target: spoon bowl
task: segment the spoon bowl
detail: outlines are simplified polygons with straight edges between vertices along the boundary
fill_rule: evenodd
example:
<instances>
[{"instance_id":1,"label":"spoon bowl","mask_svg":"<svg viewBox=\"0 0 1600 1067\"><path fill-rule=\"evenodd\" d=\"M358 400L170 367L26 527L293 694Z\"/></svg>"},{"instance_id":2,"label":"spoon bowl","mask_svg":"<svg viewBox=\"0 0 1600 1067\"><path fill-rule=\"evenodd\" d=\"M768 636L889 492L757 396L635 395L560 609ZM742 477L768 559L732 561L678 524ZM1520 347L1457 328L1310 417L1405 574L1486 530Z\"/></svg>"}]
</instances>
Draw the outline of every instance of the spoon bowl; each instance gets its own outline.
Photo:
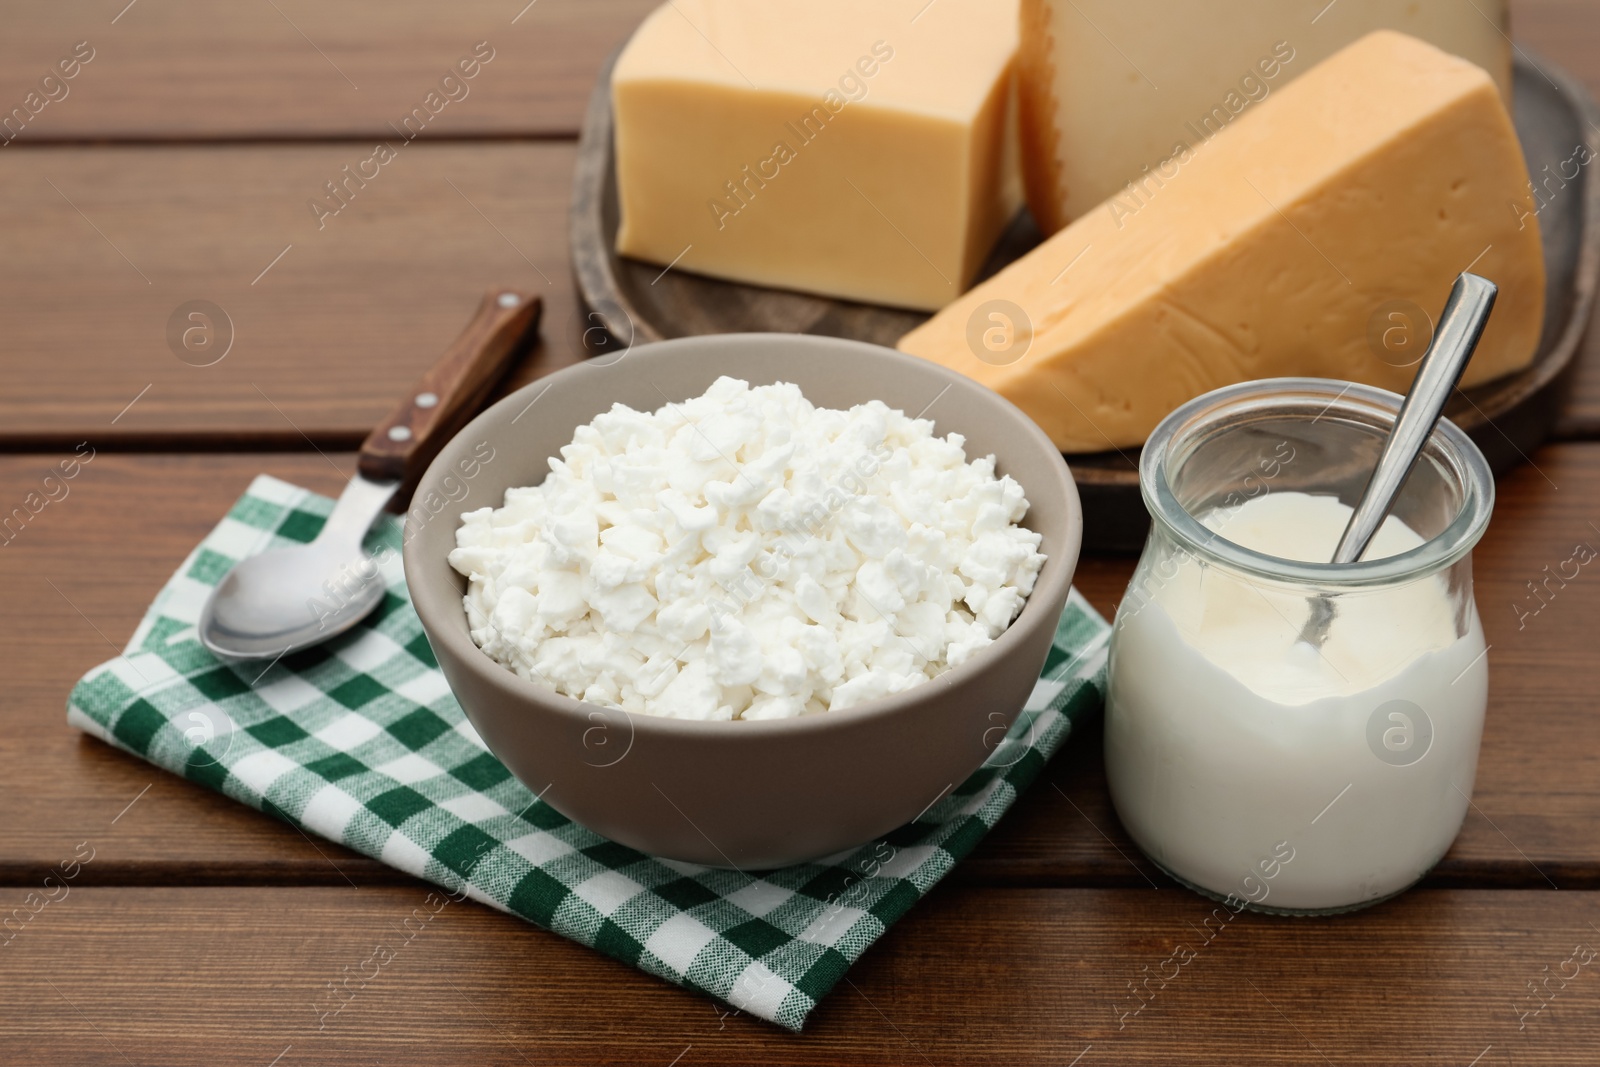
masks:
<instances>
[{"instance_id":1,"label":"spoon bowl","mask_svg":"<svg viewBox=\"0 0 1600 1067\"><path fill-rule=\"evenodd\" d=\"M204 606L199 623L200 641L215 654L230 658L271 658L330 639L354 626L382 601L385 589L375 562L364 552L361 542L367 529L398 487L398 482L373 483L358 478L349 484L318 537L308 544L269 551L240 562L222 579Z\"/></svg>"},{"instance_id":2,"label":"spoon bowl","mask_svg":"<svg viewBox=\"0 0 1600 1067\"><path fill-rule=\"evenodd\" d=\"M377 563L361 547L371 525L394 500L403 501L424 468L481 403L537 326L542 306L541 298L509 289L488 291L463 333L398 406L369 434L358 455L357 473L345 487L318 536L308 544L270 550L237 563L214 589L203 607L198 626L200 642L216 656L227 659L271 659L332 638L352 628L382 602L386 588Z\"/></svg>"}]
</instances>

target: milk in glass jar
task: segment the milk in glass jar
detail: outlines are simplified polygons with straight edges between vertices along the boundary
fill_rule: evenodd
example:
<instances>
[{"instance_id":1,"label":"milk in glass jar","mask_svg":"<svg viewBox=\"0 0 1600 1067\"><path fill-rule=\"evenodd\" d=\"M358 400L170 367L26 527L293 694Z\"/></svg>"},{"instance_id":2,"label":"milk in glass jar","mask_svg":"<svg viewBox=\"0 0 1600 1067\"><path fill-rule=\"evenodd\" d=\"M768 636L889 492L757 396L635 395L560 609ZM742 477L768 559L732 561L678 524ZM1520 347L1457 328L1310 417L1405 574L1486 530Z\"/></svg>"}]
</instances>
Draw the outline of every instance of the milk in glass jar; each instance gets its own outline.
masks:
<instances>
[{"instance_id":1,"label":"milk in glass jar","mask_svg":"<svg viewBox=\"0 0 1600 1067\"><path fill-rule=\"evenodd\" d=\"M1260 910L1318 914L1362 907L1398 893L1421 878L1446 852L1461 826L1472 791L1487 694L1487 650L1473 596L1470 552L1487 527L1494 486L1483 455L1457 427L1441 419L1399 498L1360 563L1328 564L1403 399L1377 388L1313 379L1275 379L1224 388L1184 405L1160 424L1143 451L1140 482L1153 527L1117 617L1111 643L1105 753L1111 793L1120 819L1143 851L1174 878L1200 892ZM1306 625L1319 608L1332 617L1322 627Z\"/></svg>"}]
</instances>

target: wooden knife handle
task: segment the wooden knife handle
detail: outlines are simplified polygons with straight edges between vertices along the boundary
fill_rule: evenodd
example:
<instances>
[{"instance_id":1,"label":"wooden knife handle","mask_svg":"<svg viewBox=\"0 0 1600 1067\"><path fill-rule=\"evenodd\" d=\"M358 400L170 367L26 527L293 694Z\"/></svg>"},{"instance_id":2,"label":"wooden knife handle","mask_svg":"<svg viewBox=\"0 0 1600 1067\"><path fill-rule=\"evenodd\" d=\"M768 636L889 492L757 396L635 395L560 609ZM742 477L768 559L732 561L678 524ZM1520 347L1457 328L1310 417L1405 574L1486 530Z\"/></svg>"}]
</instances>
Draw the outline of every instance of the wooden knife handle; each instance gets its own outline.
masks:
<instances>
[{"instance_id":1,"label":"wooden knife handle","mask_svg":"<svg viewBox=\"0 0 1600 1067\"><path fill-rule=\"evenodd\" d=\"M359 451L358 470L365 479L413 484L451 436L469 420L520 350L523 338L538 326L542 305L540 297L499 288L488 291L471 321L441 359L422 376L405 399L369 434Z\"/></svg>"}]
</instances>

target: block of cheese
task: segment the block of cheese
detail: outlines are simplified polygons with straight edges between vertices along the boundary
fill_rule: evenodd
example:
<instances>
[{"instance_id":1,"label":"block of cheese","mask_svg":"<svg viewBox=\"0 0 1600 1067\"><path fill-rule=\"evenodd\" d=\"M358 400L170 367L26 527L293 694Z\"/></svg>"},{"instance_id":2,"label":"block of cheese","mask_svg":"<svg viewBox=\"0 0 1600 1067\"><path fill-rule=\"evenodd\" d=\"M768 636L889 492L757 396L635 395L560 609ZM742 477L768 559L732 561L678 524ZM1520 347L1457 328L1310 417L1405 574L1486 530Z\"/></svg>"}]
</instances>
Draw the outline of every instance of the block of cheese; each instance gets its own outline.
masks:
<instances>
[{"instance_id":1,"label":"block of cheese","mask_svg":"<svg viewBox=\"0 0 1600 1067\"><path fill-rule=\"evenodd\" d=\"M1414 375L1418 349L1389 344L1390 325L1427 332L1422 317L1436 318L1458 273L1469 268L1500 285L1499 302L1463 382L1476 384L1527 365L1540 338L1545 291L1541 244L1526 170L1511 122L1492 80L1479 68L1408 36L1382 30L1348 47L1240 117L1128 214L1091 211L903 337L900 349L934 360L987 384L1026 410L1065 452L1091 452L1139 444L1174 407L1215 387L1258 378L1293 375L1348 379L1403 392Z\"/></svg>"},{"instance_id":2,"label":"block of cheese","mask_svg":"<svg viewBox=\"0 0 1600 1067\"><path fill-rule=\"evenodd\" d=\"M621 254L726 279L918 309L939 308L965 289L1021 203L1012 88L1018 25L1016 0L879 0L671 0L648 16L619 56L612 79L621 223L616 246Z\"/></svg>"},{"instance_id":3,"label":"block of cheese","mask_svg":"<svg viewBox=\"0 0 1600 1067\"><path fill-rule=\"evenodd\" d=\"M1211 0L1204 3L1174 3L1170 0L1023 0L1019 72L1024 167L1029 203L1044 232L1051 233L1133 182L1136 189L1156 165L1182 151L1197 152L1221 129L1327 57L1371 31L1390 28L1417 37L1486 68L1509 102L1513 66L1507 0Z\"/></svg>"}]
</instances>

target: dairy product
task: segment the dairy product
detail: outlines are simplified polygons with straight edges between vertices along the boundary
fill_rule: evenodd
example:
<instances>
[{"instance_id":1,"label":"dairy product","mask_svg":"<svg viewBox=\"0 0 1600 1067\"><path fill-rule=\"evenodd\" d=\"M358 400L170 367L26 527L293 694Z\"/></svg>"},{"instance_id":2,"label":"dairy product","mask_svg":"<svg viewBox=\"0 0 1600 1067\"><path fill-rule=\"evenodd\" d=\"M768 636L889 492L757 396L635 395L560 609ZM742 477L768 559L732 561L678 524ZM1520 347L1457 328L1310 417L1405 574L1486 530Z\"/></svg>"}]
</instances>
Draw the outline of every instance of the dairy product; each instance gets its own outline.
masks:
<instances>
[{"instance_id":1,"label":"dairy product","mask_svg":"<svg viewBox=\"0 0 1600 1067\"><path fill-rule=\"evenodd\" d=\"M1018 526L1028 507L1022 487L1009 476L995 476L993 456L967 461L961 434L935 437L932 424L873 401L844 411L814 408L792 383L759 386L723 376L702 396L646 413L619 404L576 431L540 486L507 490L504 506L465 513L449 563L470 580L464 600L472 638L487 654L520 675L575 698L634 712L692 719L779 718L846 707L912 687L957 666L996 638L1019 612L1044 562L1039 534Z\"/></svg>"},{"instance_id":2,"label":"dairy product","mask_svg":"<svg viewBox=\"0 0 1600 1067\"><path fill-rule=\"evenodd\" d=\"M1017 38L1017 0L888 0L866 4L848 0L672 0L649 15L619 56L612 79L620 221L616 250L625 255L737 281L927 310L943 306L967 287L998 235L1022 205L1011 84Z\"/></svg>"},{"instance_id":3,"label":"dairy product","mask_svg":"<svg viewBox=\"0 0 1600 1067\"><path fill-rule=\"evenodd\" d=\"M1369 35L1253 106L1200 151L1151 180L1138 203L1092 211L901 338L898 347L964 373L1004 394L1036 420L1065 452L1099 451L1139 444L1169 410L1213 388L1255 378L1296 375L1352 380L1404 392L1416 370L1370 341L1372 325L1398 302L1437 313L1459 272L1468 267L1498 283L1501 297L1463 383L1478 384L1529 364L1541 335L1544 300L1544 263L1526 171L1514 130L1493 83L1480 69L1409 37L1384 31ZM1008 315L1029 341L999 353L988 351L984 319Z\"/></svg>"},{"instance_id":4,"label":"dairy product","mask_svg":"<svg viewBox=\"0 0 1600 1067\"><path fill-rule=\"evenodd\" d=\"M1112 794L1120 819L1144 851L1175 876L1219 895L1231 893L1269 907L1318 909L1354 906L1397 892L1420 878L1446 851L1461 825L1472 789L1487 693L1486 643L1470 595L1462 608L1438 573L1402 585L1337 596L1335 615L1320 650L1297 640L1313 604L1304 590L1234 573L1180 551L1158 566L1141 568L1119 613L1112 644L1105 750ZM1236 544L1280 558L1319 562L1329 559L1351 509L1332 498L1280 491L1201 517L1206 526ZM1365 558L1383 558L1417 547L1422 539L1391 515ZM1262 857L1293 855L1266 876Z\"/></svg>"},{"instance_id":5,"label":"dairy product","mask_svg":"<svg viewBox=\"0 0 1600 1067\"><path fill-rule=\"evenodd\" d=\"M1143 182L1158 164L1182 151L1198 151L1223 128L1285 84L1368 32L1388 28L1422 39L1487 70L1507 102L1511 91L1512 51L1507 0L1221 0L1200 4L1174 4L1169 0L1024 0L1019 61L1024 163L1030 207L1048 234L1126 188Z\"/></svg>"}]
</instances>

